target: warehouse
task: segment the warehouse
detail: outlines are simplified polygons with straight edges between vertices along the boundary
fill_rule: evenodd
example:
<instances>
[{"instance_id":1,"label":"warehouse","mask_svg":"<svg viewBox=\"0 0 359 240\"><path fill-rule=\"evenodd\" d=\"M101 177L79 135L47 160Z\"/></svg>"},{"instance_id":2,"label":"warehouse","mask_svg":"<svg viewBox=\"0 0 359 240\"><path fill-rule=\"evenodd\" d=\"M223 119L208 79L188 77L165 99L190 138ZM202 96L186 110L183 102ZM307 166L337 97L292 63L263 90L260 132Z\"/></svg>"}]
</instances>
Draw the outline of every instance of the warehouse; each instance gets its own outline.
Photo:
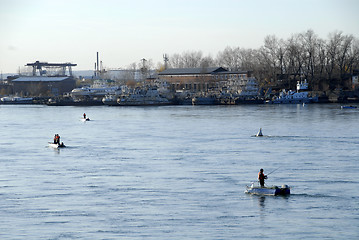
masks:
<instances>
[{"instance_id":1,"label":"warehouse","mask_svg":"<svg viewBox=\"0 0 359 240\"><path fill-rule=\"evenodd\" d=\"M29 77L20 77L16 79L12 80L13 86L13 90L16 95L23 96L58 96L68 92L75 88L76 83L73 77L66 76L62 77L54 77L34 76Z\"/></svg>"}]
</instances>

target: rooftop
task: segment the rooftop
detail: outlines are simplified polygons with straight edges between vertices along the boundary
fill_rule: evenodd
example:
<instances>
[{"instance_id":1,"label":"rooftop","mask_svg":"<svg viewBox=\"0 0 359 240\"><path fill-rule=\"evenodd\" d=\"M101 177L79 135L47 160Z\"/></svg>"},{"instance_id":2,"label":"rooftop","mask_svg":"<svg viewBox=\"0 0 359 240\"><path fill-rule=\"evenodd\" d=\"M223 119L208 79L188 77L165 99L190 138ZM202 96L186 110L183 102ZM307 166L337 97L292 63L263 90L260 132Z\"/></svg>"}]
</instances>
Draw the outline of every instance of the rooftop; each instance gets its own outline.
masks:
<instances>
[{"instance_id":1,"label":"rooftop","mask_svg":"<svg viewBox=\"0 0 359 240\"><path fill-rule=\"evenodd\" d=\"M55 82L62 81L69 78L72 78L67 76L63 77L46 77L36 76L34 77L20 77L16 79L12 80L12 82Z\"/></svg>"},{"instance_id":2,"label":"rooftop","mask_svg":"<svg viewBox=\"0 0 359 240\"><path fill-rule=\"evenodd\" d=\"M207 68L173 68L167 69L159 73L159 75L178 75L195 74L211 74L217 72L223 72L227 71L227 70L221 67L209 67Z\"/></svg>"},{"instance_id":3,"label":"rooftop","mask_svg":"<svg viewBox=\"0 0 359 240\"><path fill-rule=\"evenodd\" d=\"M222 67L210 67L206 68L173 68L167 69L159 73L158 75L186 75L205 74L224 74L222 73L231 74L241 74L248 73L248 71L229 71L226 69Z\"/></svg>"}]
</instances>

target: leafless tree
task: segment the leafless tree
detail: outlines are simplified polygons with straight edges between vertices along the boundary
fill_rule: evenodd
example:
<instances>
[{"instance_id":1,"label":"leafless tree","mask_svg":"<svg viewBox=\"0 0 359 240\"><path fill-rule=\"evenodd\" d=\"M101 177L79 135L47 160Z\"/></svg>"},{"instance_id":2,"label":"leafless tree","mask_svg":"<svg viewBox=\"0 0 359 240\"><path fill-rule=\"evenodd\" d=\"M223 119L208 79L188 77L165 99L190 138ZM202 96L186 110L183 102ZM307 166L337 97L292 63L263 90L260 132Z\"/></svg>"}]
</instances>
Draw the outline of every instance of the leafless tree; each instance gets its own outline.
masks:
<instances>
[{"instance_id":1,"label":"leafless tree","mask_svg":"<svg viewBox=\"0 0 359 240\"><path fill-rule=\"evenodd\" d=\"M217 58L218 64L232 71L236 71L240 70L241 66L241 62L240 49L239 47L235 48L232 48L228 46L223 51L218 53Z\"/></svg>"},{"instance_id":2,"label":"leafless tree","mask_svg":"<svg viewBox=\"0 0 359 240\"><path fill-rule=\"evenodd\" d=\"M328 76L329 81L333 82L333 79L335 79L339 77L336 73L339 71L335 71L337 66L336 60L339 58L339 48L342 41L343 35L342 37L342 32L334 32L329 35L329 40L327 43L327 54L326 69Z\"/></svg>"},{"instance_id":3,"label":"leafless tree","mask_svg":"<svg viewBox=\"0 0 359 240\"><path fill-rule=\"evenodd\" d=\"M339 70L340 76L340 83L341 85L345 85L344 81L346 77L346 75L349 71L350 56L350 52L354 38L352 35L344 35L346 36L342 36L341 40L342 40L339 46L338 57L336 62L337 62Z\"/></svg>"},{"instance_id":4,"label":"leafless tree","mask_svg":"<svg viewBox=\"0 0 359 240\"><path fill-rule=\"evenodd\" d=\"M169 64L171 68L184 68L184 64L183 64L181 55L177 53L174 54L169 57Z\"/></svg>"},{"instance_id":5,"label":"leafless tree","mask_svg":"<svg viewBox=\"0 0 359 240\"><path fill-rule=\"evenodd\" d=\"M349 48L348 55L347 64L349 72L352 73L354 69L359 69L359 39L354 38L351 45L350 50Z\"/></svg>"},{"instance_id":6,"label":"leafless tree","mask_svg":"<svg viewBox=\"0 0 359 240\"><path fill-rule=\"evenodd\" d=\"M359 68L359 40L352 35L345 35L341 32L334 32L330 34L327 40L319 38L312 29L310 29L305 32L293 35L285 40L278 38L274 35L270 35L265 37L263 46L257 49L246 49L239 47L233 47L227 46L223 51L219 51L215 59L209 56L204 57L202 51L188 51L181 54L176 53L169 57L169 63L172 68L193 68L215 66L221 66L231 71L246 70L251 70L260 83L270 83L277 84L279 80L285 80L288 88L293 88L296 81L304 78L308 80L312 89L319 89L325 83L331 85L332 88L339 84L343 86L350 73Z\"/></svg>"},{"instance_id":7,"label":"leafless tree","mask_svg":"<svg viewBox=\"0 0 359 240\"><path fill-rule=\"evenodd\" d=\"M184 52L182 55L182 59L185 68L196 68L200 67L200 65L202 57L202 51L193 51L189 52Z\"/></svg>"},{"instance_id":8,"label":"leafless tree","mask_svg":"<svg viewBox=\"0 0 359 240\"><path fill-rule=\"evenodd\" d=\"M198 67L205 68L212 67L216 66L216 61L209 55L205 57L203 57L200 61L200 66Z\"/></svg>"},{"instance_id":9,"label":"leafless tree","mask_svg":"<svg viewBox=\"0 0 359 240\"><path fill-rule=\"evenodd\" d=\"M314 79L316 67L317 65L317 49L318 51L317 44L318 38L315 34L313 30L308 30L308 31L302 34L300 34L301 38L302 49L304 50L303 55L304 64L303 69L303 73L304 77L310 81Z\"/></svg>"}]
</instances>

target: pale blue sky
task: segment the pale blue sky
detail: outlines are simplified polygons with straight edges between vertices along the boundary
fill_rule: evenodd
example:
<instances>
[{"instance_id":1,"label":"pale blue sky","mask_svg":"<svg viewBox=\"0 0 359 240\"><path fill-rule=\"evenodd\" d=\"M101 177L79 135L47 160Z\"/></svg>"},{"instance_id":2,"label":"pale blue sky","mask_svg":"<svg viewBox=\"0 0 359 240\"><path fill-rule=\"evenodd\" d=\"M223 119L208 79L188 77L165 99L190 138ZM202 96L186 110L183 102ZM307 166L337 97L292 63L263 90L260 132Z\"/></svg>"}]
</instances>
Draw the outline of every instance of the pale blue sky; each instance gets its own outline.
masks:
<instances>
[{"instance_id":1,"label":"pale blue sky","mask_svg":"<svg viewBox=\"0 0 359 240\"><path fill-rule=\"evenodd\" d=\"M285 39L289 38L292 34L304 32L311 29L322 38L327 39L328 34L335 31L341 31L345 34L352 34L359 39L359 0L224 0L220 1L204 0L100 0L64 0L60 1L44 0L0 0L0 70L4 73L15 72L26 64L37 60L51 62L70 62L79 64L73 70L82 70L93 69L96 58L96 51L100 52L100 58L105 66L111 68L123 68L143 58L150 59L155 63L162 61L162 55L201 50L206 55L210 54L214 57L227 46L247 48L260 48L266 35L273 35Z\"/></svg>"}]
</instances>

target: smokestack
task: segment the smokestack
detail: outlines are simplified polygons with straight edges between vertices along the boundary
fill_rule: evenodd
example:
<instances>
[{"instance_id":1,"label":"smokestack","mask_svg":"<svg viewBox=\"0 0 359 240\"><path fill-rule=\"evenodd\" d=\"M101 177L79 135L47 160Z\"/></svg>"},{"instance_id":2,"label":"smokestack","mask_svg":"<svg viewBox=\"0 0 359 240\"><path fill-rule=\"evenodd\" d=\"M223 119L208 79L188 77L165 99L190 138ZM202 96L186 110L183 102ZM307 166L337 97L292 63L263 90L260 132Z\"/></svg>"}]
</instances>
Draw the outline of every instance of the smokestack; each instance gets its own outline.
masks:
<instances>
[{"instance_id":1,"label":"smokestack","mask_svg":"<svg viewBox=\"0 0 359 240\"><path fill-rule=\"evenodd\" d=\"M97 72L99 72L99 53L97 51Z\"/></svg>"}]
</instances>

